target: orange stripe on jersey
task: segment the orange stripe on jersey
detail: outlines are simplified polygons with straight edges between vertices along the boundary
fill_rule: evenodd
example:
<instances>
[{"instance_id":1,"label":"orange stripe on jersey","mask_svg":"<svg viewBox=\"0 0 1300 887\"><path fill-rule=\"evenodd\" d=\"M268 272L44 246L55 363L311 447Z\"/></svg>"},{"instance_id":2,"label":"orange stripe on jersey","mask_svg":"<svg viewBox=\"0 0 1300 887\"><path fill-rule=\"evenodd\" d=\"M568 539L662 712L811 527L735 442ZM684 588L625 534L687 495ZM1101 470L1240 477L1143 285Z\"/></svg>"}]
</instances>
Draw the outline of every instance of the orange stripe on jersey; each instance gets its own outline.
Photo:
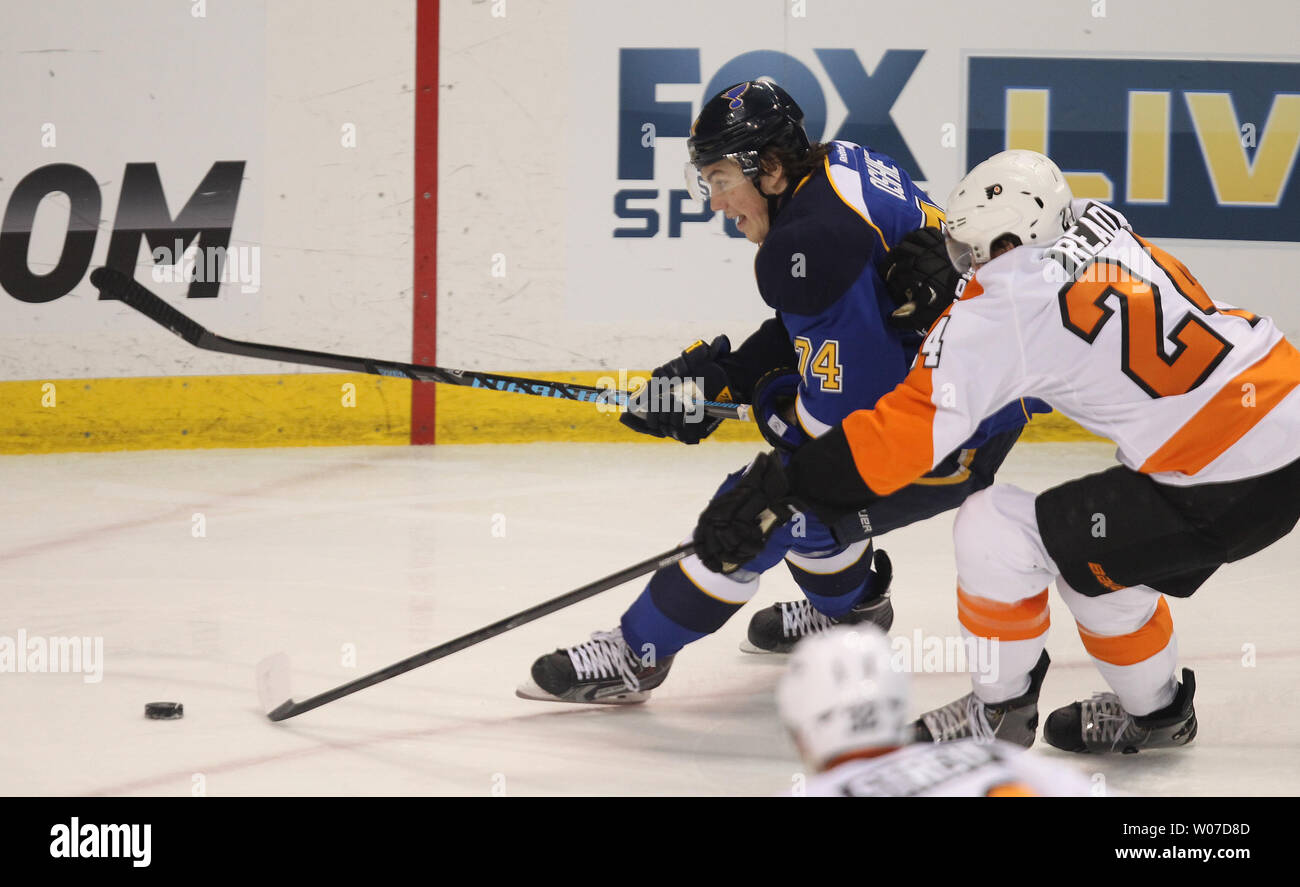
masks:
<instances>
[{"instance_id":1,"label":"orange stripe on jersey","mask_svg":"<svg viewBox=\"0 0 1300 887\"><path fill-rule=\"evenodd\" d=\"M1032 639L1042 636L1050 626L1047 589L1033 597L1011 604L969 594L958 585L958 617L961 624L975 636L985 638L997 638L1007 641Z\"/></svg>"},{"instance_id":2,"label":"orange stripe on jersey","mask_svg":"<svg viewBox=\"0 0 1300 887\"><path fill-rule=\"evenodd\" d=\"M872 409L853 412L841 422L860 476L872 491L881 496L888 495L915 481L934 467L933 426L936 408L933 402L933 370L919 359L903 382L880 399ZM978 296L985 290L973 276L961 296L962 301ZM951 304L939 317L946 317L951 309Z\"/></svg>"},{"instance_id":3,"label":"orange stripe on jersey","mask_svg":"<svg viewBox=\"0 0 1300 887\"><path fill-rule=\"evenodd\" d=\"M1145 473L1176 471L1192 476L1213 461L1249 431L1300 383L1300 353L1283 338L1261 359L1226 384L1143 463L1139 470Z\"/></svg>"},{"instance_id":4,"label":"orange stripe on jersey","mask_svg":"<svg viewBox=\"0 0 1300 887\"><path fill-rule=\"evenodd\" d=\"M919 364L896 388L878 401L873 409L856 411L844 419L842 425L859 474L871 490L881 496L887 495L913 482L933 467L933 420L936 408L932 401L932 371Z\"/></svg>"},{"instance_id":5,"label":"orange stripe on jersey","mask_svg":"<svg viewBox=\"0 0 1300 887\"><path fill-rule=\"evenodd\" d=\"M1161 597L1152 618L1135 632L1116 636L1104 636L1093 633L1080 624L1077 624L1079 634L1088 653L1097 659L1110 664L1120 666L1133 665L1148 659L1165 649L1173 635L1172 617L1165 599Z\"/></svg>"}]
</instances>

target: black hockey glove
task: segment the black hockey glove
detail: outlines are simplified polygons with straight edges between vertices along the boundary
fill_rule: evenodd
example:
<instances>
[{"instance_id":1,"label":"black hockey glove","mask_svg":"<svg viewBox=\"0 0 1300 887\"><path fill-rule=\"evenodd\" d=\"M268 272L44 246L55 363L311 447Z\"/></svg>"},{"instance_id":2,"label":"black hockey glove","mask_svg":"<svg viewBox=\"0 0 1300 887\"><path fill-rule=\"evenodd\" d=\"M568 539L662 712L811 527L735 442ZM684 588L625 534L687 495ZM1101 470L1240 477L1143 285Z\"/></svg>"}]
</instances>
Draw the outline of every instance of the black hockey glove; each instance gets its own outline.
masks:
<instances>
[{"instance_id":1,"label":"black hockey glove","mask_svg":"<svg viewBox=\"0 0 1300 887\"><path fill-rule=\"evenodd\" d=\"M763 549L773 531L788 521L796 510L789 498L789 489L781 459L773 452L765 452L758 455L731 489L715 497L701 514L693 534L697 554L706 568L719 573L731 573L758 555Z\"/></svg>"},{"instance_id":2,"label":"black hockey glove","mask_svg":"<svg viewBox=\"0 0 1300 887\"><path fill-rule=\"evenodd\" d=\"M723 420L706 416L700 401L732 402L726 373L717 361L730 353L730 340L723 334L707 345L701 340L691 345L678 357L653 371L649 382L631 396L620 421L632 430L658 437L669 437L687 444L697 444L715 430Z\"/></svg>"},{"instance_id":3,"label":"black hockey glove","mask_svg":"<svg viewBox=\"0 0 1300 887\"><path fill-rule=\"evenodd\" d=\"M773 531L799 512L814 515L830 532L839 545L844 546L873 536L869 510L880 497L861 479L842 425L798 448L786 466L776 452L761 453L731 489L715 497L701 514L693 534L697 554L708 569L727 574L756 557L764 548Z\"/></svg>"},{"instance_id":4,"label":"black hockey glove","mask_svg":"<svg viewBox=\"0 0 1300 887\"><path fill-rule=\"evenodd\" d=\"M895 328L922 332L928 329L955 298L955 290L961 276L952 265L948 256L943 233L937 228L925 227L909 232L885 257L881 272L891 298L898 307L891 315L890 322Z\"/></svg>"}]
</instances>

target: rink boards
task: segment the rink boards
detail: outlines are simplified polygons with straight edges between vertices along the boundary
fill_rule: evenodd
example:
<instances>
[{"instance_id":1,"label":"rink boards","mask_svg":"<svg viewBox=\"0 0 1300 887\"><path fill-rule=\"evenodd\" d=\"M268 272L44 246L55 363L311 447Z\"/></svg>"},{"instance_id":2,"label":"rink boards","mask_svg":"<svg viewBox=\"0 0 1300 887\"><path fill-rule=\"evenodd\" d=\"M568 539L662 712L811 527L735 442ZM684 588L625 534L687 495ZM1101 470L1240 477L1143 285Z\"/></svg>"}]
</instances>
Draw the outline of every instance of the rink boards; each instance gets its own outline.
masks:
<instances>
[{"instance_id":1,"label":"rink boards","mask_svg":"<svg viewBox=\"0 0 1300 887\"><path fill-rule=\"evenodd\" d=\"M729 3L569 1L544 4L384 0L360 18L346 0L245 4L210 9L162 0L95 5L55 0L31 6L0 37L0 77L17 85L0 109L0 453L306 445L632 440L614 417L577 404L484 392L333 374L200 352L99 295L86 279L92 267L113 261L214 332L241 340L585 383L665 362L689 342L727 332L736 346L770 314L752 284L753 246L720 216L686 199L681 174L688 125L710 89L758 73L776 78L800 98L811 138L862 140L890 153L940 202L968 165L1000 147L1035 147L1059 157L1077 194L1112 200L1152 239L1182 259L1214 298L1270 315L1291 338L1300 335L1300 314L1291 295L1300 219L1300 68L1291 34L1262 14L1225 17L1212 30L1171 0L1047 10L1026 0L998 0L987 17L938 17L918 41L913 16L844 0L778 4L737 16ZM226 245L222 282L182 280L176 252ZM1027 440L1090 439L1057 415L1034 421ZM190 35L184 43L101 39L147 32L161 23ZM757 441L754 427L726 422L716 438Z\"/></svg>"},{"instance_id":2,"label":"rink boards","mask_svg":"<svg viewBox=\"0 0 1300 887\"><path fill-rule=\"evenodd\" d=\"M404 445L411 442L412 397L410 381L361 374L305 373L286 375L197 376L151 378L0 382L0 454L319 445ZM441 443L522 443L538 441L673 443L631 433L610 413L601 413L589 405L475 389L444 386L437 392L436 437ZM1099 439L1059 414L1037 415L1022 438L1027 441L1082 441ZM753 423L727 421L713 434L713 440L758 442L762 439ZM541 379L595 385L605 373L536 373Z\"/></svg>"}]
</instances>

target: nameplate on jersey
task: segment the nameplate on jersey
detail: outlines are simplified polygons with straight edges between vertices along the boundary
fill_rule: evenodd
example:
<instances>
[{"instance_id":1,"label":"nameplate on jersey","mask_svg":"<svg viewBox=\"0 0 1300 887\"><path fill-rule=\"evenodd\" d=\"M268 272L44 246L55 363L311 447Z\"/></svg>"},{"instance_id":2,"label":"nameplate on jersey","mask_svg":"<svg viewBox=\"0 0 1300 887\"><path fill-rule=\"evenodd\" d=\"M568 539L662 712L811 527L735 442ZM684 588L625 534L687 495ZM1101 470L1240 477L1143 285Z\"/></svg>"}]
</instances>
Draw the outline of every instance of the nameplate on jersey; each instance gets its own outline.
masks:
<instances>
[{"instance_id":1,"label":"nameplate on jersey","mask_svg":"<svg viewBox=\"0 0 1300 887\"><path fill-rule=\"evenodd\" d=\"M851 796L879 796L902 797L919 795L990 765L1004 761L1005 757L998 749L973 741L925 746L925 754L914 754L901 757L879 759L880 763L869 771L855 775L843 788L842 793Z\"/></svg>"},{"instance_id":2,"label":"nameplate on jersey","mask_svg":"<svg viewBox=\"0 0 1300 887\"><path fill-rule=\"evenodd\" d=\"M1103 249L1111 243L1127 223L1123 216L1103 204L1090 201L1071 226L1061 236L1058 240L1045 250L1044 257L1057 263L1066 271L1066 279L1073 279L1085 269Z\"/></svg>"}]
</instances>

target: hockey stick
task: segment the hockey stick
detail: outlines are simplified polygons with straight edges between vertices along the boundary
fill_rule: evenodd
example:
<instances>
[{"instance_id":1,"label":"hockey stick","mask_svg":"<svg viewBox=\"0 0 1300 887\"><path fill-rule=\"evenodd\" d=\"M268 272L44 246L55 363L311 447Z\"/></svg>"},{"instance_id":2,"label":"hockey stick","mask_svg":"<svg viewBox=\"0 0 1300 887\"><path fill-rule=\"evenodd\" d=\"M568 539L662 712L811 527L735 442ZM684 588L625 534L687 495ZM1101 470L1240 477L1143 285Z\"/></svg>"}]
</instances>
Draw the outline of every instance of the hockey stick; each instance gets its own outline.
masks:
<instances>
[{"instance_id":1,"label":"hockey stick","mask_svg":"<svg viewBox=\"0 0 1300 887\"><path fill-rule=\"evenodd\" d=\"M127 275L107 266L92 271L90 281L105 297L119 300L170 330L193 346L216 352L379 375L601 404L625 405L630 392L526 378L333 354L287 347L232 340L212 333ZM697 403L708 417L750 421L750 405L705 401Z\"/></svg>"},{"instance_id":2,"label":"hockey stick","mask_svg":"<svg viewBox=\"0 0 1300 887\"><path fill-rule=\"evenodd\" d=\"M259 699L270 720L279 721L288 719L419 667L528 623L640 576L668 566L693 553L694 543L686 543L676 548L462 636L409 657L370 674L300 702L295 702L290 696L289 659L285 653L278 653L261 660L256 667Z\"/></svg>"}]
</instances>

